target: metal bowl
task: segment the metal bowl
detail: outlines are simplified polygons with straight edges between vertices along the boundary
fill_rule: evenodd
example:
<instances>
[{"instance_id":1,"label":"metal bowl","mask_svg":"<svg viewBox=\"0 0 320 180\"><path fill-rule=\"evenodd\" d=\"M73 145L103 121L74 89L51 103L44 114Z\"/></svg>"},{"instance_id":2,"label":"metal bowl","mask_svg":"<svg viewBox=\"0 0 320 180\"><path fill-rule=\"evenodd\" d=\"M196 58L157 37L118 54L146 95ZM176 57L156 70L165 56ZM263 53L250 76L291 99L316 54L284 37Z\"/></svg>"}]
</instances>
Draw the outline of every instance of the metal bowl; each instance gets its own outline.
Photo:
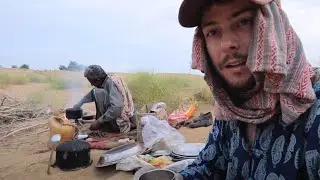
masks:
<instances>
[{"instance_id":1,"label":"metal bowl","mask_svg":"<svg viewBox=\"0 0 320 180\"><path fill-rule=\"evenodd\" d=\"M140 176L139 180L175 180L175 173L172 171L164 169L155 169L157 170L152 170L145 173Z\"/></svg>"}]
</instances>

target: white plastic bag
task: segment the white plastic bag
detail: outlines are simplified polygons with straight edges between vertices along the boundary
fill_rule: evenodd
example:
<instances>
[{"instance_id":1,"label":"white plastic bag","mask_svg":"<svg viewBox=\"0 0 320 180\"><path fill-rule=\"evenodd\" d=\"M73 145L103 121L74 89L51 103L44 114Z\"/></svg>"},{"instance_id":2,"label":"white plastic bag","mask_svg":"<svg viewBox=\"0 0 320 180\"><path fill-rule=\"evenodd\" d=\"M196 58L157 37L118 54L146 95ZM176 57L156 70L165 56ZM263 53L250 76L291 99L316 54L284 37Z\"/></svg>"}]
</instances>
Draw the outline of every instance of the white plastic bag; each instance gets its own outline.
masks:
<instances>
[{"instance_id":1,"label":"white plastic bag","mask_svg":"<svg viewBox=\"0 0 320 180\"><path fill-rule=\"evenodd\" d=\"M142 136L145 148L151 148L155 143L160 141L161 140L162 140L167 144L169 148L176 145L182 144L185 142L185 138L174 128L169 125L167 121L163 121L159 120L154 116L149 115L147 116L142 117L141 122L144 126L142 130Z\"/></svg>"}]
</instances>

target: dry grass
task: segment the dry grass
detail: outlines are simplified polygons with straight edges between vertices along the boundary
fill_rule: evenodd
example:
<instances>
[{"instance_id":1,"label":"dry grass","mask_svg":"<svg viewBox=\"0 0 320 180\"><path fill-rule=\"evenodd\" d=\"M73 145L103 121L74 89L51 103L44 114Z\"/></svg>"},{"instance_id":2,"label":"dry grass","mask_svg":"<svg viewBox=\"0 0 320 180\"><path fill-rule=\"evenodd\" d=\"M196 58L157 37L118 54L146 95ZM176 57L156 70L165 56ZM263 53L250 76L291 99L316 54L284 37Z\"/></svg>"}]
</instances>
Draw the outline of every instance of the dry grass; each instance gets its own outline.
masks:
<instances>
[{"instance_id":1,"label":"dry grass","mask_svg":"<svg viewBox=\"0 0 320 180\"><path fill-rule=\"evenodd\" d=\"M34 71L30 70L12 69L1 69L0 72L0 88L5 88L11 85L18 85L32 83L43 83L50 84L51 88L56 90L60 90L78 88L82 88L88 86L88 84L80 74L80 73L52 71Z\"/></svg>"},{"instance_id":2,"label":"dry grass","mask_svg":"<svg viewBox=\"0 0 320 180\"><path fill-rule=\"evenodd\" d=\"M117 75L121 77L126 81L134 99L135 104L138 109L147 104L155 102L165 102L168 106L170 111L178 107L183 100L189 97L194 97L198 100L206 104L213 104L213 99L209 89L201 76L184 74L173 74L167 73L159 74L139 73L133 74L117 73ZM17 85L24 85L30 83L46 84L46 88L42 88L25 94L26 99L31 99L40 104L49 104L55 109L64 108L66 104L70 104L70 99L77 102L89 89L89 84L83 76L83 72L50 71L38 71L14 69L0 69L0 88L6 88Z\"/></svg>"}]
</instances>

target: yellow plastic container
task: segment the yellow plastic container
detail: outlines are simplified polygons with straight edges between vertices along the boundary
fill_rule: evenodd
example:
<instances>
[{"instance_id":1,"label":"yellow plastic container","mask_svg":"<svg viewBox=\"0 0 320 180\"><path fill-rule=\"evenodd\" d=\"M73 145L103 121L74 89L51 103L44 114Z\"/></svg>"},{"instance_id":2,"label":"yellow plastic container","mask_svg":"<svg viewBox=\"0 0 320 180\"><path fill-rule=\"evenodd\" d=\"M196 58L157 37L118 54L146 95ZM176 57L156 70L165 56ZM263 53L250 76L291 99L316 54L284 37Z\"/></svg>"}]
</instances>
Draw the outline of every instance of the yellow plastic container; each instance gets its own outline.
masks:
<instances>
[{"instance_id":1,"label":"yellow plastic container","mask_svg":"<svg viewBox=\"0 0 320 180\"><path fill-rule=\"evenodd\" d=\"M61 135L61 139L60 143L67 142L65 141L70 141L75 137L77 129L76 126L72 125L68 119L64 118L56 117L54 116L50 118L48 123L50 131L50 138L56 134L60 134Z\"/></svg>"}]
</instances>

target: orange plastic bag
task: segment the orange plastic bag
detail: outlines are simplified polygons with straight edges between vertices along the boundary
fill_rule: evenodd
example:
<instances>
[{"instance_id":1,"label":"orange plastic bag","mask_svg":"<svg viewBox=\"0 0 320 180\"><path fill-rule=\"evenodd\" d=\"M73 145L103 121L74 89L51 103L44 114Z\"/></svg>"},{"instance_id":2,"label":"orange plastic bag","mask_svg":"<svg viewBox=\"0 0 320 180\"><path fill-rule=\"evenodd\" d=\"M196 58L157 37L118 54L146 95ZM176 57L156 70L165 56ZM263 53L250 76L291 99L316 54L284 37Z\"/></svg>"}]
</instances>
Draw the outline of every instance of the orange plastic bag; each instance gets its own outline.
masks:
<instances>
[{"instance_id":1,"label":"orange plastic bag","mask_svg":"<svg viewBox=\"0 0 320 180\"><path fill-rule=\"evenodd\" d=\"M194 116L198 109L198 107L196 103L196 102L193 101L190 106L186 113L186 119L188 119L188 120L192 117Z\"/></svg>"},{"instance_id":2,"label":"orange plastic bag","mask_svg":"<svg viewBox=\"0 0 320 180\"><path fill-rule=\"evenodd\" d=\"M179 108L169 115L168 119L168 123L173 127L175 127L180 123L184 121L188 120L194 116L197 112L198 110L198 106L196 101L192 99L188 99L188 103L182 103Z\"/></svg>"}]
</instances>

